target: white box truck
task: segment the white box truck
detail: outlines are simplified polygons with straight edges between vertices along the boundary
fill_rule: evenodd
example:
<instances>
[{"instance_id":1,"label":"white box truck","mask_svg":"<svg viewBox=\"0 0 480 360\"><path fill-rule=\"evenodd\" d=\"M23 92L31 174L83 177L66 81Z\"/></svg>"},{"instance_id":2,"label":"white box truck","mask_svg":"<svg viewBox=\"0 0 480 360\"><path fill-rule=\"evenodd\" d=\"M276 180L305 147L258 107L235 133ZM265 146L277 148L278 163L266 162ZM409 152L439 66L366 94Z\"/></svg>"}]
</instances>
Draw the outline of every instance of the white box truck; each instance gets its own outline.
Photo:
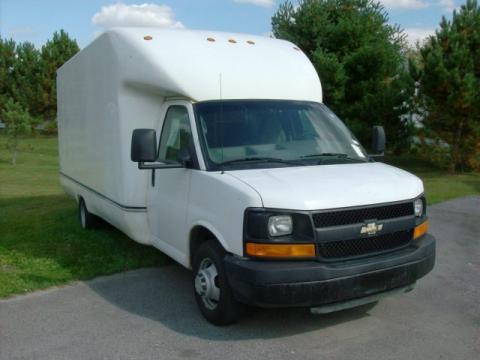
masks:
<instances>
[{"instance_id":1,"label":"white box truck","mask_svg":"<svg viewBox=\"0 0 480 360\"><path fill-rule=\"evenodd\" d=\"M429 233L423 182L412 174L377 161L369 155L338 117L323 104L321 83L313 66L300 49L290 42L258 36L202 31L124 28L107 31L58 69L58 118L61 185L78 203L81 226L89 229L97 218L102 218L138 242L154 246L193 272L192 287L198 306L207 320L220 326L236 320L245 304L263 307L309 306L313 312L323 313L368 303L390 294L410 290L417 280L433 269L435 258L435 240ZM375 127L374 132L374 153L384 153L385 137L382 127Z\"/></svg>"}]
</instances>

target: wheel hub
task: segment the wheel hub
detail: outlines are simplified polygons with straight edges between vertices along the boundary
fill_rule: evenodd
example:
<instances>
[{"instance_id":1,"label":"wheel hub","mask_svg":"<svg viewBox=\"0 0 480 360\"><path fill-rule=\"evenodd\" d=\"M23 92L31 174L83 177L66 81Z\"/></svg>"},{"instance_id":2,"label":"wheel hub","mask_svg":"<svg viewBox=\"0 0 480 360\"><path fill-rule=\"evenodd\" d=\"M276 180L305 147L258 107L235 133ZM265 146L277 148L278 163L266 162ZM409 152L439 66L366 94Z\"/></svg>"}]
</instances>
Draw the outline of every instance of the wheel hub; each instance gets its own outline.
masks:
<instances>
[{"instance_id":1,"label":"wheel hub","mask_svg":"<svg viewBox=\"0 0 480 360\"><path fill-rule=\"evenodd\" d=\"M205 305L209 309L215 309L218 303L220 295L220 289L216 283L216 279L218 276L218 272L213 262L209 259L203 259L196 274L194 283L196 292L201 298Z\"/></svg>"},{"instance_id":2,"label":"wheel hub","mask_svg":"<svg viewBox=\"0 0 480 360\"><path fill-rule=\"evenodd\" d=\"M208 275L202 270L203 271L199 271L195 279L195 288L197 292L200 296L205 296L210 289L211 285L209 281Z\"/></svg>"}]
</instances>

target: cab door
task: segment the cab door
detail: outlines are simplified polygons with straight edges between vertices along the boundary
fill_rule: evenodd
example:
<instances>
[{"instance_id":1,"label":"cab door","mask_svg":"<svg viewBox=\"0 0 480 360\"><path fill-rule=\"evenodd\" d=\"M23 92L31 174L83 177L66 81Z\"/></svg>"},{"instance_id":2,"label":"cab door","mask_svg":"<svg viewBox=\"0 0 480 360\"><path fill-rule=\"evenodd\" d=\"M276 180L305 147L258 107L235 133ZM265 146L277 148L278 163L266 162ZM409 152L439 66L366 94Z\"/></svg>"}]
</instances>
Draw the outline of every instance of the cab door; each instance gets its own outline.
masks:
<instances>
[{"instance_id":1,"label":"cab door","mask_svg":"<svg viewBox=\"0 0 480 360\"><path fill-rule=\"evenodd\" d=\"M181 167L150 170L154 172L147 195L148 221L154 244L161 250L180 263L185 264L187 259L187 241L188 237L186 223L191 174L197 164L195 150L192 138L192 125L188 108L186 103L176 102L168 105L161 127L158 151L158 162L174 163L179 161L178 156L183 149L189 148L193 165L189 168Z\"/></svg>"}]
</instances>

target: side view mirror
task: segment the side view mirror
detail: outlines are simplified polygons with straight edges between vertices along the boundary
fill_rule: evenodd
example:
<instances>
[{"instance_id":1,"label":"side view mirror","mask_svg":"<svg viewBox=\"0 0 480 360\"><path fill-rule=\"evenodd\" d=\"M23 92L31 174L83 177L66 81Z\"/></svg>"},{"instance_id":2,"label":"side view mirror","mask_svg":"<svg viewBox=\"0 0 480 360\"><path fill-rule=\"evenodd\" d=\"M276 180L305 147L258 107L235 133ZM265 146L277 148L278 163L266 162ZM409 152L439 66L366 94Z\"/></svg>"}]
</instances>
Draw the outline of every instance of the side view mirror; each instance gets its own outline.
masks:
<instances>
[{"instance_id":1,"label":"side view mirror","mask_svg":"<svg viewBox=\"0 0 480 360\"><path fill-rule=\"evenodd\" d=\"M372 150L376 156L377 155L383 156L385 151L386 139L385 131L384 130L383 126L374 126L373 128L372 145Z\"/></svg>"},{"instance_id":2,"label":"side view mirror","mask_svg":"<svg viewBox=\"0 0 480 360\"><path fill-rule=\"evenodd\" d=\"M132 134L131 151L131 161L141 163L146 162L155 162L157 155L157 150L156 131L152 129L135 129Z\"/></svg>"}]
</instances>

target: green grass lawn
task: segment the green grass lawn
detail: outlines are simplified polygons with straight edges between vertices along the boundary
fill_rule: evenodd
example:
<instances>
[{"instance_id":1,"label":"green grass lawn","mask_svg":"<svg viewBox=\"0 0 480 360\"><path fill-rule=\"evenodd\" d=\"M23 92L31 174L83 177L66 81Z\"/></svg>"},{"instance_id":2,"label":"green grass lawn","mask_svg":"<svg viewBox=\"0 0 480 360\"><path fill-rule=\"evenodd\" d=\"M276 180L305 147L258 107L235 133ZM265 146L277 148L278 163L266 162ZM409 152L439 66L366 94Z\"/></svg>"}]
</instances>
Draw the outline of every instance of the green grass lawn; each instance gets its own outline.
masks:
<instances>
[{"instance_id":1,"label":"green grass lawn","mask_svg":"<svg viewBox=\"0 0 480 360\"><path fill-rule=\"evenodd\" d=\"M22 140L17 166L11 166L5 137L0 136L0 298L52 286L141 267L161 265L168 261L165 256L153 248L137 244L112 227L104 224L97 229L89 231L82 230L78 224L76 202L64 194L59 184L58 175L57 139L53 137L39 137ZM396 158L387 161L418 174L425 182L427 195L431 204L459 196L473 194L480 194L480 174L448 175L426 163L410 158Z\"/></svg>"},{"instance_id":2,"label":"green grass lawn","mask_svg":"<svg viewBox=\"0 0 480 360\"><path fill-rule=\"evenodd\" d=\"M46 138L40 137L23 140L16 166L10 165L10 154L6 147L6 138L0 135L0 297L26 292L51 286L137 268L165 264L167 257L154 248L137 244L109 225L101 224L98 229L86 231L80 228L77 218L77 205L73 199L65 195L59 184L58 173L57 139L52 137Z\"/></svg>"},{"instance_id":3,"label":"green grass lawn","mask_svg":"<svg viewBox=\"0 0 480 360\"><path fill-rule=\"evenodd\" d=\"M408 156L393 158L387 158L386 162L415 174L421 178L424 183L426 196L429 204L434 204L454 198L470 195L480 195L480 173L450 174L443 170L437 168L425 160L422 160Z\"/></svg>"}]
</instances>

